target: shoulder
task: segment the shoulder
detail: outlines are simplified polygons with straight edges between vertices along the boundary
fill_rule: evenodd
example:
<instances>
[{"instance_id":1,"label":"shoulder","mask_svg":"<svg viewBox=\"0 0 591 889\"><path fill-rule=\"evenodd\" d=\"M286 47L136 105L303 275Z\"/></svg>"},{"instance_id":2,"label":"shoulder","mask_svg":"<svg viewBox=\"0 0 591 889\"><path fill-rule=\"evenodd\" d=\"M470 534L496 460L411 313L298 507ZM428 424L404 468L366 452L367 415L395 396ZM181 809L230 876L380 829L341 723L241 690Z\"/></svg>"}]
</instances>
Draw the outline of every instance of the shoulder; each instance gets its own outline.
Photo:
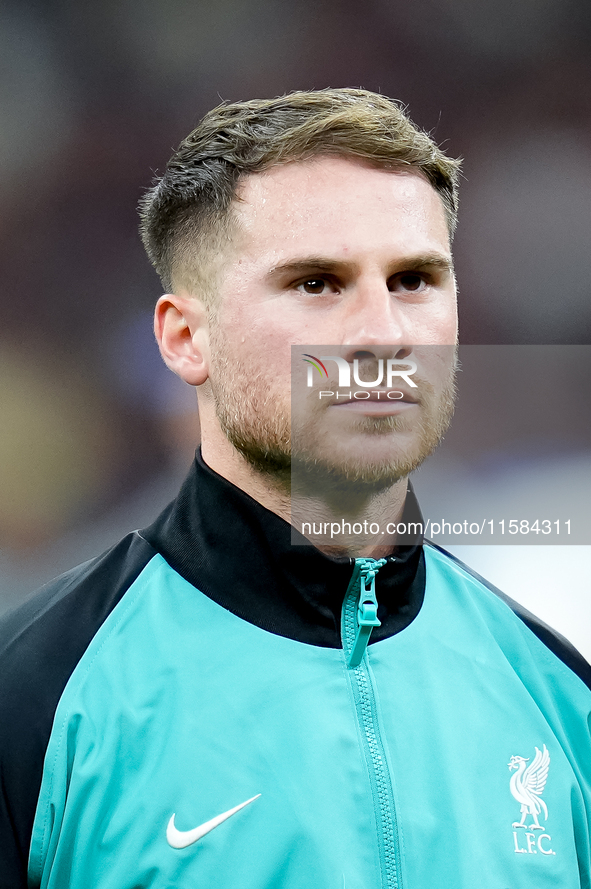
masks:
<instances>
[{"instance_id":1,"label":"shoulder","mask_svg":"<svg viewBox=\"0 0 591 889\"><path fill-rule=\"evenodd\" d=\"M453 555L435 544L429 543L424 546L432 565L444 566L457 577L471 584L472 588L481 590L495 601L506 607L497 613L509 613L516 618L524 628L535 636L549 652L559 659L568 670L575 675L591 690L591 666L569 641L559 633Z\"/></svg>"},{"instance_id":2,"label":"shoulder","mask_svg":"<svg viewBox=\"0 0 591 889\"><path fill-rule=\"evenodd\" d=\"M98 630L156 553L152 546L138 534L129 535L102 555L73 569L48 584L23 605L0 621L0 788L0 872L22 875L26 868L29 840L42 778L43 762L53 723L55 711L68 680ZM18 885L16 877L6 884L0 878L0 886Z\"/></svg>"},{"instance_id":3,"label":"shoulder","mask_svg":"<svg viewBox=\"0 0 591 889\"><path fill-rule=\"evenodd\" d=\"M74 568L47 584L21 606L0 620L0 697L6 692L11 678L27 676L38 686L41 677L45 685L68 676L68 669L75 664L102 623L156 552L139 534L133 533L98 557ZM42 666L44 671L42 678L38 672Z\"/></svg>"}]
</instances>

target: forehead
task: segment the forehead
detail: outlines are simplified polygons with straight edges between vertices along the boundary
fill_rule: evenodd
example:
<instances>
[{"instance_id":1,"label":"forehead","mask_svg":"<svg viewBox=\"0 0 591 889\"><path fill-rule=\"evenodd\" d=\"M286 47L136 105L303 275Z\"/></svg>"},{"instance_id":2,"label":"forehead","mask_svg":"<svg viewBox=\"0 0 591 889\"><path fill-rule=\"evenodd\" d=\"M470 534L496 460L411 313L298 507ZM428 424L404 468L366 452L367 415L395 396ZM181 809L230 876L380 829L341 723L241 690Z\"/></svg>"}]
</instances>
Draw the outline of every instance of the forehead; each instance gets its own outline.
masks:
<instances>
[{"instance_id":1,"label":"forehead","mask_svg":"<svg viewBox=\"0 0 591 889\"><path fill-rule=\"evenodd\" d=\"M241 182L234 208L241 235L238 239L243 249L282 255L313 247L315 253L347 254L357 251L384 249L423 251L430 249L449 252L449 235L443 204L437 192L418 170L394 171L376 168L360 161L334 157L321 157L276 166L264 172L250 175Z\"/></svg>"}]
</instances>

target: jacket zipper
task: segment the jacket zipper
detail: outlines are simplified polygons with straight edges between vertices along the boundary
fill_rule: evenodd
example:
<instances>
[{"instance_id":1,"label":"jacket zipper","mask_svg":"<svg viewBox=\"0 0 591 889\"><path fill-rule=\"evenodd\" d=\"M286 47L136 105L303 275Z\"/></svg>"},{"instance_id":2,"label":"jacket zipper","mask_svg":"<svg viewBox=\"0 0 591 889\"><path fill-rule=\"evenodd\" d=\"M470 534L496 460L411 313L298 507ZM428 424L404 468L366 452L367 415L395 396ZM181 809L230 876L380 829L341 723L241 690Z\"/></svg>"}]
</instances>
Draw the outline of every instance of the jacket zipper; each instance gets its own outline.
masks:
<instances>
[{"instance_id":1,"label":"jacket zipper","mask_svg":"<svg viewBox=\"0 0 591 889\"><path fill-rule=\"evenodd\" d=\"M374 626L380 625L377 615L377 602L375 592L375 576L387 560L355 559L354 569L343 604L342 615L342 640L347 668L346 672L352 691L366 759L378 829L379 855L384 889L402 889L397 865L400 858L393 790L379 723L374 683L366 652L368 641Z\"/></svg>"}]
</instances>

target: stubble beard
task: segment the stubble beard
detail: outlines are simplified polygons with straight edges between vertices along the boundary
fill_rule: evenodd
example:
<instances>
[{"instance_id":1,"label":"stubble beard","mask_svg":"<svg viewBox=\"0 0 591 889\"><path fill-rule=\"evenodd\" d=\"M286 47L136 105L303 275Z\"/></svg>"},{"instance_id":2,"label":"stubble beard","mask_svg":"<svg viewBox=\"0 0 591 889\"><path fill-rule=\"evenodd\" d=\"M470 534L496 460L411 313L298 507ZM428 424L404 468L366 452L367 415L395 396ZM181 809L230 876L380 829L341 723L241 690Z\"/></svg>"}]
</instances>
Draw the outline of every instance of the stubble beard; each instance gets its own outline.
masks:
<instances>
[{"instance_id":1,"label":"stubble beard","mask_svg":"<svg viewBox=\"0 0 591 889\"><path fill-rule=\"evenodd\" d=\"M261 370L254 372L229 355L222 335L214 334L212 338L213 355L211 385L217 418L226 437L252 468L283 486L288 486L293 479L308 488L320 482L325 488L343 489L353 484L369 493L383 491L411 473L437 448L450 424L454 410L456 393L454 368L450 368L449 376L438 392L426 381L421 384L422 400L420 420L411 428L405 416L360 417L355 431L377 437L413 431L413 443L403 452L393 445L391 457L377 462L365 462L356 457L323 455L315 448L318 417L313 412L294 436L293 448L290 410L285 405L285 393L274 392L268 374Z\"/></svg>"},{"instance_id":2,"label":"stubble beard","mask_svg":"<svg viewBox=\"0 0 591 889\"><path fill-rule=\"evenodd\" d=\"M302 482L302 486L309 488L311 484L324 484L324 489L345 490L346 486L355 486L359 492L376 493L387 489L417 469L437 448L449 427L454 411L456 391L453 371L447 383L437 392L425 380L421 384L421 413L417 420L409 420L405 414L385 416L360 416L352 426L351 434L359 436L367 443L362 453L347 454L346 441L341 440L341 447L332 449L332 453L316 454L308 442L314 442L314 421L294 432L292 447L292 478ZM371 453L374 441L380 451L387 450L383 459L372 458ZM379 439L386 439L385 449Z\"/></svg>"},{"instance_id":3,"label":"stubble beard","mask_svg":"<svg viewBox=\"0 0 591 889\"><path fill-rule=\"evenodd\" d=\"M211 388L217 418L224 433L232 445L258 473L280 479L288 479L291 471L291 429L290 416L277 394L273 392L267 374L262 370L248 368L238 359L231 357L226 343L218 328L214 326L211 336L212 358Z\"/></svg>"}]
</instances>

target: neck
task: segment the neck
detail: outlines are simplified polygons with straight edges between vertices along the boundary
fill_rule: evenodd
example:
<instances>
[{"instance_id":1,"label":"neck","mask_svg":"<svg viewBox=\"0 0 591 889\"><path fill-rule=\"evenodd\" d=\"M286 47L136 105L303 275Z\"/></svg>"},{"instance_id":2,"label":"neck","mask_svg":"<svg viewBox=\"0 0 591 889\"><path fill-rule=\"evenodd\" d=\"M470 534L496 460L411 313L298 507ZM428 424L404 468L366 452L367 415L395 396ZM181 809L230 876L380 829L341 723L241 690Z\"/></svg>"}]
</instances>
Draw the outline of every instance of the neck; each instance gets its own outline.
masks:
<instances>
[{"instance_id":1,"label":"neck","mask_svg":"<svg viewBox=\"0 0 591 889\"><path fill-rule=\"evenodd\" d=\"M334 557L360 557L381 558L389 555L396 544L396 534L388 532L387 527L397 523L402 516L407 490L407 479L403 478L387 486L363 485L358 482L318 482L318 476L305 480L298 477L297 484L292 484L292 473L271 473L255 469L224 437L224 443L203 440L202 445L202 457L209 467L242 490L263 506L291 524L296 534L304 536L320 551Z\"/></svg>"},{"instance_id":2,"label":"neck","mask_svg":"<svg viewBox=\"0 0 591 889\"><path fill-rule=\"evenodd\" d=\"M291 523L295 531L308 538L318 549L332 556L341 556L382 558L390 555L396 543L396 534L394 528L402 516L407 490L406 478L387 484L368 483L331 476L313 469L307 474L297 466L292 476Z\"/></svg>"}]
</instances>

